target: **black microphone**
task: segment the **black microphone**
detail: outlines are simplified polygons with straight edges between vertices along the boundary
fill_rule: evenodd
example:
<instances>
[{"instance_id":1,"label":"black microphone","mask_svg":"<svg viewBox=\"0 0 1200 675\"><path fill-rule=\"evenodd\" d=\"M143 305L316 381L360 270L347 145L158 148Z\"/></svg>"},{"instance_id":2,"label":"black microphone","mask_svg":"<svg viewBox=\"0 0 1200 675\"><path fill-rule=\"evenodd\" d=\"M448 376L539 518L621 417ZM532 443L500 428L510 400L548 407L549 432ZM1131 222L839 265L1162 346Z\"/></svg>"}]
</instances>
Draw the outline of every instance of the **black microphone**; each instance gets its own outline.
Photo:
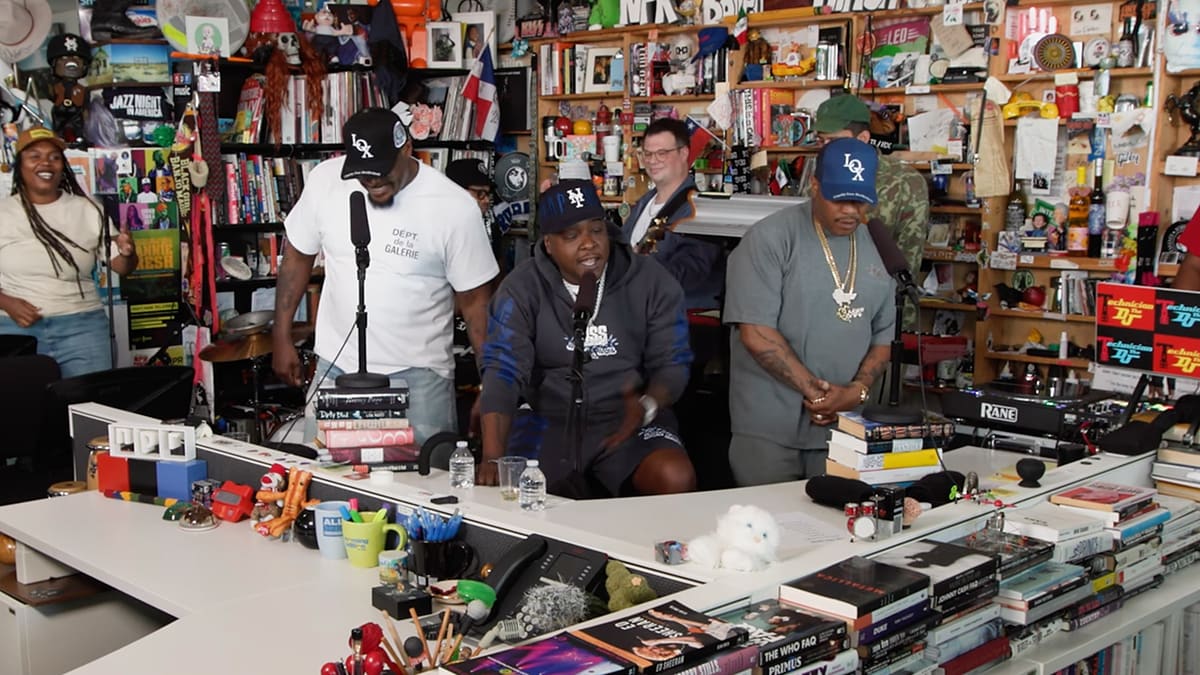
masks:
<instances>
[{"instance_id":1,"label":"black microphone","mask_svg":"<svg viewBox=\"0 0 1200 675\"><path fill-rule=\"evenodd\" d=\"M906 260L895 241L882 220L873 217L867 224L868 230L886 270L895 280L899 287L907 296L913 302L914 306L919 305L919 294Z\"/></svg>"},{"instance_id":2,"label":"black microphone","mask_svg":"<svg viewBox=\"0 0 1200 675\"><path fill-rule=\"evenodd\" d=\"M361 192L351 192L350 197L350 230L351 240L356 249L357 264L360 269L364 269L369 266L370 262L368 246L371 240L371 235L367 213L365 195Z\"/></svg>"},{"instance_id":3,"label":"black microphone","mask_svg":"<svg viewBox=\"0 0 1200 675\"><path fill-rule=\"evenodd\" d=\"M598 282L594 273L589 271L584 273L581 278L578 292L573 310L573 323L574 331L578 333L586 331L587 323L593 316L598 295Z\"/></svg>"}]
</instances>

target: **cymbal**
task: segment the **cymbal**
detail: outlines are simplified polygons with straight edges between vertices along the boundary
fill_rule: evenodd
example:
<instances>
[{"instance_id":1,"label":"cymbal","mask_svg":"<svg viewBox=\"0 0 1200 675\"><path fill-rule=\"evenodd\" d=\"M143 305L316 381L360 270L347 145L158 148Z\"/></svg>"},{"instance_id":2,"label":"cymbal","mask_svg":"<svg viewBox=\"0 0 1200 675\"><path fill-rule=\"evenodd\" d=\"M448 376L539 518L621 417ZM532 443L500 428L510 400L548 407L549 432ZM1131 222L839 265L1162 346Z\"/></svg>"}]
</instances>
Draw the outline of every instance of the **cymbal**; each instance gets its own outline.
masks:
<instances>
[{"instance_id":1,"label":"cymbal","mask_svg":"<svg viewBox=\"0 0 1200 675\"><path fill-rule=\"evenodd\" d=\"M216 342L203 348L199 355L202 360L213 362L229 362L250 359L271 354L273 350L272 337L270 333L255 333L244 337ZM292 328L291 337L293 344L302 342L312 335L313 329L311 325L300 325Z\"/></svg>"},{"instance_id":2,"label":"cymbal","mask_svg":"<svg viewBox=\"0 0 1200 675\"><path fill-rule=\"evenodd\" d=\"M245 335L269 332L274 318L274 311L254 311L241 314L224 322L222 326L223 332L233 335Z\"/></svg>"}]
</instances>

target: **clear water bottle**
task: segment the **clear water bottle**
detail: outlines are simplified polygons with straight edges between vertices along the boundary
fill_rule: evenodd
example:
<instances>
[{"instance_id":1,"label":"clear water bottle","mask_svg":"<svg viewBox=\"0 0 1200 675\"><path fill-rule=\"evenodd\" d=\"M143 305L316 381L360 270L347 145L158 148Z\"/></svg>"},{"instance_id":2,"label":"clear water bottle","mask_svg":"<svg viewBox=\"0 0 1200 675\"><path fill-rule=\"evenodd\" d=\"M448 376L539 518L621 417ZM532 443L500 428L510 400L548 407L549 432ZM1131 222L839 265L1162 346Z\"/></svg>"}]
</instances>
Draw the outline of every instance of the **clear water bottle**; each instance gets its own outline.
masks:
<instances>
[{"instance_id":1,"label":"clear water bottle","mask_svg":"<svg viewBox=\"0 0 1200 675\"><path fill-rule=\"evenodd\" d=\"M475 467L475 461L474 456L470 450L466 441L457 441L456 448L449 459L450 488L470 488L474 487Z\"/></svg>"},{"instance_id":2,"label":"clear water bottle","mask_svg":"<svg viewBox=\"0 0 1200 675\"><path fill-rule=\"evenodd\" d=\"M544 510L547 492L547 484L546 477L540 469L538 460L531 459L526 462L526 466L519 479L519 489L518 502L521 509L528 511L539 511Z\"/></svg>"}]
</instances>

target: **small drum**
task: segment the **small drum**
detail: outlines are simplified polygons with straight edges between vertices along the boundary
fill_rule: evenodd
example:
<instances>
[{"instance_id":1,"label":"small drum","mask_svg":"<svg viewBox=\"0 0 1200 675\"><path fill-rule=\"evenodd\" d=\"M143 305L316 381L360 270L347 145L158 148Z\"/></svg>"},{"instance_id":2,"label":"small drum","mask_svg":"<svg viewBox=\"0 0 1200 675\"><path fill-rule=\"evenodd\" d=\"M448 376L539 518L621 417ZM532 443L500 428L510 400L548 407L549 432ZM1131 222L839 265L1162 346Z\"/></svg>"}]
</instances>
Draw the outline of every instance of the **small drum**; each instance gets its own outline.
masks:
<instances>
[{"instance_id":1,"label":"small drum","mask_svg":"<svg viewBox=\"0 0 1200 675\"><path fill-rule=\"evenodd\" d=\"M48 490L48 497L60 497L79 493L84 491L88 488L85 482L79 481L63 481L51 485Z\"/></svg>"},{"instance_id":2,"label":"small drum","mask_svg":"<svg viewBox=\"0 0 1200 675\"><path fill-rule=\"evenodd\" d=\"M88 441L86 445L89 451L86 473L86 490L98 490L98 474L97 463L99 454L109 452L110 446L108 435L96 437Z\"/></svg>"}]
</instances>

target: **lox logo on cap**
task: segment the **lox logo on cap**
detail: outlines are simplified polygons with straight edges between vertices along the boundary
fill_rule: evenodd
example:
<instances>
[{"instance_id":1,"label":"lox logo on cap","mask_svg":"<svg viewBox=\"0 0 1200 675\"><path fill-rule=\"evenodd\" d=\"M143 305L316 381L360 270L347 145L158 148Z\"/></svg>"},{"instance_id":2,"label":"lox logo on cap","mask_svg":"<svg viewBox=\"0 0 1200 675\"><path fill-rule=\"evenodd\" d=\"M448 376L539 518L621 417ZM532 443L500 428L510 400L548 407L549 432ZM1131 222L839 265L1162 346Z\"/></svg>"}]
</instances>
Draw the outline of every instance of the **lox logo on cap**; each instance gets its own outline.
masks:
<instances>
[{"instance_id":1,"label":"lox logo on cap","mask_svg":"<svg viewBox=\"0 0 1200 675\"><path fill-rule=\"evenodd\" d=\"M851 153L845 153L843 167L847 169L853 174L852 181L857 182L864 182L863 172L865 168L861 159L852 157Z\"/></svg>"},{"instance_id":2,"label":"lox logo on cap","mask_svg":"<svg viewBox=\"0 0 1200 675\"><path fill-rule=\"evenodd\" d=\"M67 51L72 52L78 51L78 44L77 40L73 37L68 37L64 39L64 47Z\"/></svg>"},{"instance_id":3,"label":"lox logo on cap","mask_svg":"<svg viewBox=\"0 0 1200 675\"><path fill-rule=\"evenodd\" d=\"M351 133L353 146L360 154L362 159L369 159L374 158L372 151L372 147L365 138L358 137L356 133Z\"/></svg>"}]
</instances>

